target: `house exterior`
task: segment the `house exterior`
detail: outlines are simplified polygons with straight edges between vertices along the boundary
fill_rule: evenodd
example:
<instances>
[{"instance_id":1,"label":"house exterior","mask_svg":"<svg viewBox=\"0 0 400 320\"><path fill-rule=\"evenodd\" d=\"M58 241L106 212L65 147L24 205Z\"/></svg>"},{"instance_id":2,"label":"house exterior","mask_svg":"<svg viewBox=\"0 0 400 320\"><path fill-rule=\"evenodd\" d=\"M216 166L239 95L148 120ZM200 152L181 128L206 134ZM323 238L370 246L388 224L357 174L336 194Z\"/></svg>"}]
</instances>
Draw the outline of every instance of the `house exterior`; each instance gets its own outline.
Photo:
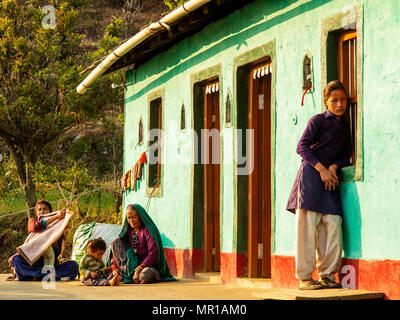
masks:
<instances>
[{"instance_id":1,"label":"house exterior","mask_svg":"<svg viewBox=\"0 0 400 320\"><path fill-rule=\"evenodd\" d=\"M126 75L124 149L124 172L132 169L144 151L148 157L143 176L136 190L124 191L124 208L130 203L139 203L145 206L161 232L167 258L171 271L178 276L190 276L200 271L219 272L223 280L228 282L240 277L271 278L274 286L295 289L299 283L295 276L295 216L284 209L301 160L296 151L297 143L310 117L325 110L322 101L322 90L329 80L340 79L347 86L351 98L347 119L351 123L353 146L352 165L342 170L340 188L343 204L343 266L339 278L346 287L384 292L391 299L400 299L400 170L398 166L400 133L400 63L398 56L400 25L400 2L396 0L318 0L243 1L243 5L223 14L217 8L233 2L214 0L196 10L206 16L218 11L222 15L212 21L195 20L201 27L172 42L174 30L166 28L162 37L154 38L148 54L136 55L134 48L120 64L116 63L111 71L132 63ZM177 23L176 30L184 30L189 21ZM154 141L162 147L155 152ZM162 159L161 164L153 162L156 157Z\"/></svg>"}]
</instances>

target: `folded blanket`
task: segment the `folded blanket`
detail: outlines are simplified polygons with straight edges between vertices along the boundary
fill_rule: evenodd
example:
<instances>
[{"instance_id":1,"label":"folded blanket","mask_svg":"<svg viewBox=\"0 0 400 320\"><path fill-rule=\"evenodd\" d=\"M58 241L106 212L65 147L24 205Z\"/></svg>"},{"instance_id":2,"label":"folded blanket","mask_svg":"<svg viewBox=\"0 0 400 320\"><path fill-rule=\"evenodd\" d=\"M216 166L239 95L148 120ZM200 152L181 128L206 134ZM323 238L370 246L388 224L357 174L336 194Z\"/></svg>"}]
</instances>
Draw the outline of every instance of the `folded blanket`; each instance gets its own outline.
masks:
<instances>
[{"instance_id":1,"label":"folded blanket","mask_svg":"<svg viewBox=\"0 0 400 320\"><path fill-rule=\"evenodd\" d=\"M64 218L53 222L40 232L31 232L28 236L23 245L16 248L18 252L31 266L46 252L49 247L61 237L70 220L72 215L67 212ZM57 211L41 216L42 220L43 219L49 218L57 214L60 211Z\"/></svg>"}]
</instances>

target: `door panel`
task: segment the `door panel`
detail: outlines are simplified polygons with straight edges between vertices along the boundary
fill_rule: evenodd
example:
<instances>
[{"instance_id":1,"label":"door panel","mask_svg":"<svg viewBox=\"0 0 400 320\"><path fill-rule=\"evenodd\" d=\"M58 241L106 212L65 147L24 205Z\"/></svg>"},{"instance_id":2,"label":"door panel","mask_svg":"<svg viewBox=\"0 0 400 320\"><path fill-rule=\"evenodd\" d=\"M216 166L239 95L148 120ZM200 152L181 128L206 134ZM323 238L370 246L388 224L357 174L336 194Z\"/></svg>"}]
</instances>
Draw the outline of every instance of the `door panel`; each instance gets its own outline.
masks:
<instances>
[{"instance_id":1,"label":"door panel","mask_svg":"<svg viewBox=\"0 0 400 320\"><path fill-rule=\"evenodd\" d=\"M254 157L254 171L249 175L248 186L248 277L271 277L271 271L271 177L271 112L270 108L271 102L271 73L266 74L265 69L269 71L268 64L264 63L251 68L249 76L249 129L254 129L254 145L252 145ZM260 68L264 70L260 73Z\"/></svg>"},{"instance_id":2,"label":"door panel","mask_svg":"<svg viewBox=\"0 0 400 320\"><path fill-rule=\"evenodd\" d=\"M208 163L204 163L204 224L204 261L205 271L220 271L220 153L219 98L218 86L215 85L219 82L207 83L204 87L204 118L203 129L214 130L212 137L208 137L203 132L204 146L203 153L206 152L206 157L201 158L208 159ZM209 89L213 86L213 90Z\"/></svg>"}]
</instances>

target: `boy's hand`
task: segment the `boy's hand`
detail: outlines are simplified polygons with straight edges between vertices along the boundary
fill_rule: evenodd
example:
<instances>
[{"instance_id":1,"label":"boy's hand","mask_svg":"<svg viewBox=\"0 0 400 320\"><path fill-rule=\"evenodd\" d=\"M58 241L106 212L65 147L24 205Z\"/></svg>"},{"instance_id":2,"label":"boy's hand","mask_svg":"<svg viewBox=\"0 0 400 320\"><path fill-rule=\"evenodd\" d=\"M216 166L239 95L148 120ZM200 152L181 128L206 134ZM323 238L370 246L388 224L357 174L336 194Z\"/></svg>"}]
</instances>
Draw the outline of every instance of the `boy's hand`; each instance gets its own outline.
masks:
<instances>
[{"instance_id":1,"label":"boy's hand","mask_svg":"<svg viewBox=\"0 0 400 320\"><path fill-rule=\"evenodd\" d=\"M339 185L339 181L336 172L337 165L333 165L329 167L331 169L327 169L323 164L319 163L314 167L319 171L321 179L324 184L326 190L332 191Z\"/></svg>"},{"instance_id":2,"label":"boy's hand","mask_svg":"<svg viewBox=\"0 0 400 320\"><path fill-rule=\"evenodd\" d=\"M331 164L333 165L329 166L328 170L335 179L333 187L332 191L333 190L335 190L335 187L338 186L339 186L339 178L337 172L338 166L335 164Z\"/></svg>"},{"instance_id":3,"label":"boy's hand","mask_svg":"<svg viewBox=\"0 0 400 320\"><path fill-rule=\"evenodd\" d=\"M66 213L66 209L64 208L57 214L57 218L59 219L63 219L65 217Z\"/></svg>"},{"instance_id":4,"label":"boy's hand","mask_svg":"<svg viewBox=\"0 0 400 320\"><path fill-rule=\"evenodd\" d=\"M338 179L337 171L338 167L336 164L332 164L328 169L335 178Z\"/></svg>"},{"instance_id":5,"label":"boy's hand","mask_svg":"<svg viewBox=\"0 0 400 320\"><path fill-rule=\"evenodd\" d=\"M92 278L96 278L98 276L97 272L90 272L91 279Z\"/></svg>"},{"instance_id":6,"label":"boy's hand","mask_svg":"<svg viewBox=\"0 0 400 320\"><path fill-rule=\"evenodd\" d=\"M106 267L103 269L105 273L111 273L112 270L111 267Z\"/></svg>"}]
</instances>

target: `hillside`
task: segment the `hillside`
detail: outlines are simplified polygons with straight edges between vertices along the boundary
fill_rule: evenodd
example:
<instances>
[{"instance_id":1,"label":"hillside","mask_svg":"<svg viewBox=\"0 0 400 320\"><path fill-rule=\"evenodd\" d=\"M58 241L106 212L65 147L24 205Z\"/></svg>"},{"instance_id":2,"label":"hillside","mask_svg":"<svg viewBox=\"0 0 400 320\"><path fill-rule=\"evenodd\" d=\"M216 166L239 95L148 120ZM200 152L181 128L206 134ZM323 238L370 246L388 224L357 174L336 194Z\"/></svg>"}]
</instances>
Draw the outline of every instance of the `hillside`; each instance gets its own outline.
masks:
<instances>
[{"instance_id":1,"label":"hillside","mask_svg":"<svg viewBox=\"0 0 400 320\"><path fill-rule=\"evenodd\" d=\"M40 160L39 173L35 177L37 199L46 198L50 201L56 201L60 196L57 186L54 182L54 176L60 175L66 179L60 182L66 194L71 185L71 174L75 172L73 166L77 166L79 185L78 193L99 188L116 181L122 174L122 122L118 115L123 114L122 100L114 103L99 119L96 123L83 124L68 131L66 135L48 146ZM125 21L126 27L121 37L122 41L132 36L144 26L159 19L161 15L169 10L162 0L87 0L89 4L80 14L80 19L76 30L85 36L82 46L82 52L88 52L95 51L98 47L98 43L103 37L106 26L112 22L116 17ZM24 212L26 205L23 193L9 152L0 139L0 215L5 215L0 220L0 246L2 250L0 256L0 272L10 272L7 260L15 251L15 247L22 244L26 236L27 217ZM107 190L82 197L73 209L77 213L69 228L68 241L65 254L67 258L71 251L73 232L79 224L89 222L118 223L119 219L118 213L119 209L117 199L120 195L116 195L118 188Z\"/></svg>"},{"instance_id":2,"label":"hillside","mask_svg":"<svg viewBox=\"0 0 400 320\"><path fill-rule=\"evenodd\" d=\"M110 0L106 1L102 0L93 0L87 7L82 15L80 25L78 31L86 36L84 44L88 49L95 49L98 41L102 38L106 25L110 23L114 17L121 18L126 21L127 27L123 39L131 37L144 26L159 19L163 13L168 12L169 10L162 0Z\"/></svg>"}]
</instances>

